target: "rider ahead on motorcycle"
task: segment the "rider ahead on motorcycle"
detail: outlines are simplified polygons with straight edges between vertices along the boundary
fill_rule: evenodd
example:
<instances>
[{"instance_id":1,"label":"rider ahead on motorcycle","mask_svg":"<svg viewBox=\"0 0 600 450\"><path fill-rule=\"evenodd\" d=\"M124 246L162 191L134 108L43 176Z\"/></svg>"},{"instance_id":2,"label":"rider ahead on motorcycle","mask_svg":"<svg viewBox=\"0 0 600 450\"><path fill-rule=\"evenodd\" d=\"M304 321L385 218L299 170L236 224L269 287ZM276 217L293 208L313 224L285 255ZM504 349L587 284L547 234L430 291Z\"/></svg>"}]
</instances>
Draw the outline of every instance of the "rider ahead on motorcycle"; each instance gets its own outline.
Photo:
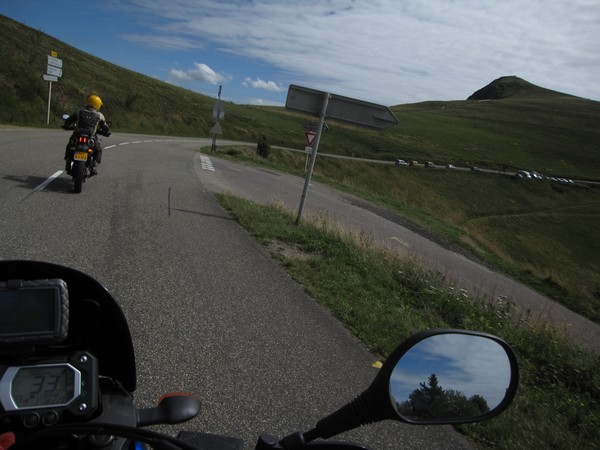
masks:
<instances>
[{"instance_id":1,"label":"rider ahead on motorcycle","mask_svg":"<svg viewBox=\"0 0 600 450\"><path fill-rule=\"evenodd\" d=\"M85 106L78 111L69 116L65 121L63 127L65 129L74 129L72 137L83 134L87 134L94 137L94 160L96 164L100 164L102 155L102 147L97 135L99 130L103 131L103 135L108 135L108 125L103 114L99 111L103 103L98 95L92 94L86 98ZM70 157L71 159L70 142L66 148L65 154L66 166L66 172L70 173L71 164ZM96 167L91 167L92 176L97 174Z\"/></svg>"}]
</instances>

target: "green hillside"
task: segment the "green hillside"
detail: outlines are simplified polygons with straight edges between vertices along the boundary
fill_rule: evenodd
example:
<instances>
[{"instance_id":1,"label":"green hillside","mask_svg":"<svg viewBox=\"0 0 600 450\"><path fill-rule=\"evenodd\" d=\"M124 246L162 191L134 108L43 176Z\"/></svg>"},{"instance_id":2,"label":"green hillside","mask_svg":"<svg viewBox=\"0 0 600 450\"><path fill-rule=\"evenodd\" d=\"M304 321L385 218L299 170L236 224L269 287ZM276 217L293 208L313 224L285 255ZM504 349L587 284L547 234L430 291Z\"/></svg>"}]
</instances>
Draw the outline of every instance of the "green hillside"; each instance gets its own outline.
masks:
<instances>
[{"instance_id":1,"label":"green hillside","mask_svg":"<svg viewBox=\"0 0 600 450\"><path fill-rule=\"evenodd\" d=\"M319 157L314 177L376 201L475 253L600 324L600 189L590 185L565 186L547 181L520 180L477 172L427 170L421 167L402 168ZM470 100L439 101L393 106L399 125L381 133L331 122L321 141L319 152L393 161L397 158L502 170L529 169L551 176L562 176L579 180L600 180L600 103L544 89L516 77L502 77L475 92ZM105 102L104 112L116 131L203 137L211 135L213 99L122 68L66 45L41 32L0 16L0 50L4 58L0 70L0 123L45 127L48 86L43 80L48 52L55 51L64 62L64 76L54 85L50 128L59 127L61 113L74 111L89 92L97 92ZM252 142L264 133L273 145L304 149L304 123L318 120L273 107L226 104L222 138ZM269 159L280 168L302 174L304 157L274 151Z\"/></svg>"},{"instance_id":2,"label":"green hillside","mask_svg":"<svg viewBox=\"0 0 600 450\"><path fill-rule=\"evenodd\" d=\"M600 103L549 91L539 88L539 96L532 90L527 94L495 100L476 100L445 102L429 102L393 108L402 125L395 131L408 140L406 147L409 156L443 162L453 162L497 168L517 168L535 170L549 175L553 174L576 178L600 179L600 152L598 146L600 135ZM529 84L522 80L512 77L514 81Z\"/></svg>"},{"instance_id":3,"label":"green hillside","mask_svg":"<svg viewBox=\"0 0 600 450\"><path fill-rule=\"evenodd\" d=\"M597 145L600 137L600 102L590 101L540 88L516 77L504 77L475 93L469 101L430 102L392 107L401 125L381 133L330 123L331 130L321 144L321 151L381 159L428 160L495 167L504 165L581 178L599 178L600 156ZM64 63L64 74L59 83L54 83L51 126L59 126L61 115L78 107L89 92L96 92L106 101L103 110L113 123L115 130L193 136L209 136L212 125L213 99L116 66L73 48L41 32L27 27L4 16L0 16L0 47L4 63L0 67L0 122L24 125L45 126L48 84L42 80L49 51L56 51ZM317 119L288 113L282 109L227 103L223 138L254 141L259 134L266 134L273 144L304 148L303 123Z\"/></svg>"}]
</instances>

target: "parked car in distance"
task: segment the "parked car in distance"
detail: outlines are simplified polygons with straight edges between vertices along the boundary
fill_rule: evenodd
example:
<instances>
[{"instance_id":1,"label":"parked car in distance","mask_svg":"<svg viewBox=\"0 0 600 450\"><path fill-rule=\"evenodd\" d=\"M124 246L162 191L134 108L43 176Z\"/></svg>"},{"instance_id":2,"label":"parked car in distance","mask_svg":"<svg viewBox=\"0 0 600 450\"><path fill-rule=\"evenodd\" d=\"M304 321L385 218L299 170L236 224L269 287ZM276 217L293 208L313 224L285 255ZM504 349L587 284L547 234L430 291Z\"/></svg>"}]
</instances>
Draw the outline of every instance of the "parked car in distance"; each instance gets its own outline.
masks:
<instances>
[{"instance_id":1,"label":"parked car in distance","mask_svg":"<svg viewBox=\"0 0 600 450\"><path fill-rule=\"evenodd\" d=\"M446 167L448 169L455 169L456 167L452 164L447 164Z\"/></svg>"},{"instance_id":2,"label":"parked car in distance","mask_svg":"<svg viewBox=\"0 0 600 450\"><path fill-rule=\"evenodd\" d=\"M408 164L411 166L417 166L420 164L417 161L413 160Z\"/></svg>"},{"instance_id":3,"label":"parked car in distance","mask_svg":"<svg viewBox=\"0 0 600 450\"><path fill-rule=\"evenodd\" d=\"M400 159L398 159L395 161L395 165L403 166L407 166L410 164L404 160Z\"/></svg>"},{"instance_id":4,"label":"parked car in distance","mask_svg":"<svg viewBox=\"0 0 600 450\"><path fill-rule=\"evenodd\" d=\"M532 178L532 176L528 171L522 170L518 170L515 174L516 177L521 178Z\"/></svg>"},{"instance_id":5,"label":"parked car in distance","mask_svg":"<svg viewBox=\"0 0 600 450\"><path fill-rule=\"evenodd\" d=\"M434 168L436 167L434 163L432 162L426 162L425 165L425 167L430 168Z\"/></svg>"},{"instance_id":6,"label":"parked car in distance","mask_svg":"<svg viewBox=\"0 0 600 450\"><path fill-rule=\"evenodd\" d=\"M557 181L561 184L566 185L575 185L575 183L572 179L568 179L560 177L555 180Z\"/></svg>"}]
</instances>

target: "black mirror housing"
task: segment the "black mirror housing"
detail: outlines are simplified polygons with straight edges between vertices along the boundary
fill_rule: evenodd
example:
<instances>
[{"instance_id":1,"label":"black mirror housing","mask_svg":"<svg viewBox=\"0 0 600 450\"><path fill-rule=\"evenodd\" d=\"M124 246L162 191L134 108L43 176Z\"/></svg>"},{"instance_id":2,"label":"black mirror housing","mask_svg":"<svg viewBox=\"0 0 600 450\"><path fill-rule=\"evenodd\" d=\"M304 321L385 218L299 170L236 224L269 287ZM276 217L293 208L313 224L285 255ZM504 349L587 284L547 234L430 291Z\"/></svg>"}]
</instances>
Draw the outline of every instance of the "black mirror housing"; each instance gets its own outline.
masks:
<instances>
[{"instance_id":1,"label":"black mirror housing","mask_svg":"<svg viewBox=\"0 0 600 450\"><path fill-rule=\"evenodd\" d=\"M407 423L425 425L453 424L483 421L491 418L499 414L506 409L514 397L518 387L519 374L517 360L512 350L506 342L499 338L488 334L470 331L446 329L434 329L415 334L401 344L388 358L368 389L342 408L318 422L315 428L304 435L307 442L313 439L331 437L359 426L383 420L395 420ZM492 408L483 413L467 416L456 416L450 415L444 416L418 417L401 412L398 401L393 398L391 381L400 362L405 355L421 344L431 343L435 337L447 338L452 336L461 338L461 342L486 342L497 348L505 357L507 364L505 368L509 373L507 386L501 386L496 390L501 392L501 400ZM473 355L473 362L477 365L477 355ZM448 353L452 353L453 348L448 348Z\"/></svg>"}]
</instances>

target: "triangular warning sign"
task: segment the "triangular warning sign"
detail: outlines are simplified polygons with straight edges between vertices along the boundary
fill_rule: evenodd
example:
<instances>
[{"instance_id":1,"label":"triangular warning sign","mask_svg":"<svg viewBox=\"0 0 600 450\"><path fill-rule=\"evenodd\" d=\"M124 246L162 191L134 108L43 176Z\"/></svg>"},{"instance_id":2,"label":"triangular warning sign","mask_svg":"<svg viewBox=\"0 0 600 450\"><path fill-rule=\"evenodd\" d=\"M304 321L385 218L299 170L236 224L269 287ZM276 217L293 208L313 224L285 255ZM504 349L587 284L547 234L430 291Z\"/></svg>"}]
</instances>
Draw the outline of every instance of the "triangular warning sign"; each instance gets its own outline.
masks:
<instances>
[{"instance_id":1,"label":"triangular warning sign","mask_svg":"<svg viewBox=\"0 0 600 450\"><path fill-rule=\"evenodd\" d=\"M316 132L312 131L306 131L305 133L307 145L308 147L312 147L313 142L314 143L316 136Z\"/></svg>"}]
</instances>

